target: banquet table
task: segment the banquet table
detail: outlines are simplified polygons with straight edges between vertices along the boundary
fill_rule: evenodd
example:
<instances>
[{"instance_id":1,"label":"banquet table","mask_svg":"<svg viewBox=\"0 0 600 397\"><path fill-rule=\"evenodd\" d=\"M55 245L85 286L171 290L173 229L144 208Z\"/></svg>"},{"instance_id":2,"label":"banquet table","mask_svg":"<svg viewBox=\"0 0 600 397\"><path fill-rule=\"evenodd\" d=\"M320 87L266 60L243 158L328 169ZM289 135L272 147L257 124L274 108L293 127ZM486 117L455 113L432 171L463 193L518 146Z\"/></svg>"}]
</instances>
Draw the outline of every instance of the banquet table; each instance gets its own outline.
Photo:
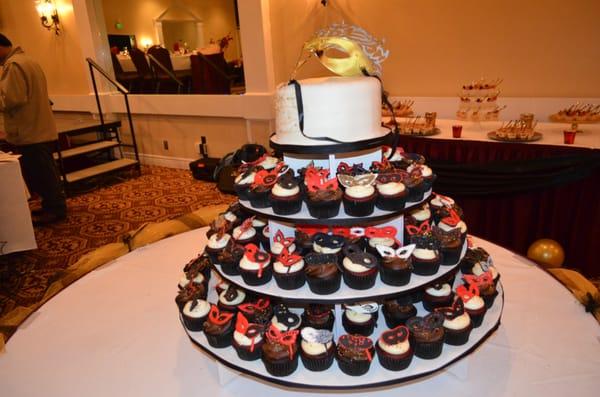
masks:
<instances>
[{"instance_id":1,"label":"banquet table","mask_svg":"<svg viewBox=\"0 0 600 397\"><path fill-rule=\"evenodd\" d=\"M0 151L0 179L2 186L0 197L0 255L21 251L29 250L37 248L31 216L28 203L28 192L21 173L21 168L17 157L4 154Z\"/></svg>"},{"instance_id":2,"label":"banquet table","mask_svg":"<svg viewBox=\"0 0 600 397\"><path fill-rule=\"evenodd\" d=\"M263 383L241 375L220 383L216 363L191 343L180 323L174 299L183 265L200 251L206 240L204 227L138 249L96 270L60 293L30 317L7 343L5 352L0 355L0 383L3 396L106 396L115 395L138 396L218 396L302 395L322 395L319 390L302 391ZM490 252L500 273L505 293L504 311L500 327L489 339L467 357L436 374L394 387L386 387L355 393L359 395L386 396L422 396L432 394L475 396L596 396L600 387L600 327L567 290L546 273L526 259L489 242L476 238L474 242Z\"/></svg>"},{"instance_id":3,"label":"banquet table","mask_svg":"<svg viewBox=\"0 0 600 397\"><path fill-rule=\"evenodd\" d=\"M174 70L178 71L183 70L190 70L191 66L190 57L193 53L182 54L170 53L170 57ZM118 54L117 58L124 72L135 72L136 69L130 56L128 55Z\"/></svg>"}]
</instances>

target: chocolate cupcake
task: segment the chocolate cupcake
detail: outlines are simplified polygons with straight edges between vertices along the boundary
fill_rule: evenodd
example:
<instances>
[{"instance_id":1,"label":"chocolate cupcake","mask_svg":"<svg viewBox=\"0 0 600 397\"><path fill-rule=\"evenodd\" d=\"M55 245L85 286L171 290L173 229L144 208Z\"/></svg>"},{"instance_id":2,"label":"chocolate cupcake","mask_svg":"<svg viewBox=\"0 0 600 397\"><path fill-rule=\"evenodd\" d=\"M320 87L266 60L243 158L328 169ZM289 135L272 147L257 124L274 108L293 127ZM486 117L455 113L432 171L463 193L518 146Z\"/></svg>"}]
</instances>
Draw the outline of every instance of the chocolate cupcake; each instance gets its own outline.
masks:
<instances>
[{"instance_id":1,"label":"chocolate cupcake","mask_svg":"<svg viewBox=\"0 0 600 397\"><path fill-rule=\"evenodd\" d=\"M443 324L445 335L445 343L451 345L463 345L468 342L469 336L473 327L469 314L465 311L463 301L459 298L456 299L451 306L436 308L435 311L443 314L445 318Z\"/></svg>"},{"instance_id":2,"label":"chocolate cupcake","mask_svg":"<svg viewBox=\"0 0 600 397\"><path fill-rule=\"evenodd\" d=\"M312 238L313 244L313 251L317 253L324 254L340 254L344 245L346 241L344 237L339 235L323 233L319 232L314 234Z\"/></svg>"},{"instance_id":3,"label":"chocolate cupcake","mask_svg":"<svg viewBox=\"0 0 600 397\"><path fill-rule=\"evenodd\" d=\"M275 281L280 288L287 290L292 290L300 288L306 283L306 276L304 270L304 261L301 255L293 253L289 253L288 248L284 247L281 253L274 262L273 267Z\"/></svg>"},{"instance_id":4,"label":"chocolate cupcake","mask_svg":"<svg viewBox=\"0 0 600 397\"><path fill-rule=\"evenodd\" d=\"M437 223L444 217L448 215L443 213L445 209L455 205L455 201L452 198L435 193L433 193L433 198L429 202L430 207L432 214L434 222Z\"/></svg>"},{"instance_id":5,"label":"chocolate cupcake","mask_svg":"<svg viewBox=\"0 0 600 397\"><path fill-rule=\"evenodd\" d=\"M338 268L338 258L336 254L329 254L309 253L304 257L305 265L305 272L308 284L311 291L316 294L323 295L331 294L339 290L341 282L341 274Z\"/></svg>"},{"instance_id":6,"label":"chocolate cupcake","mask_svg":"<svg viewBox=\"0 0 600 397\"><path fill-rule=\"evenodd\" d=\"M455 266L460 260L463 246L463 242L461 238L460 232L457 228L449 231L445 231L435 225L432 229L433 236L439 241L443 259L442 265L447 266Z\"/></svg>"},{"instance_id":7,"label":"chocolate cupcake","mask_svg":"<svg viewBox=\"0 0 600 397\"><path fill-rule=\"evenodd\" d=\"M459 230L462 242L463 244L467 235L467 226L465 222L461 218L457 211L453 209L449 209L449 216L443 218L437 223L437 227L447 232L457 229Z\"/></svg>"},{"instance_id":8,"label":"chocolate cupcake","mask_svg":"<svg viewBox=\"0 0 600 397\"><path fill-rule=\"evenodd\" d=\"M377 192L373 185L375 182L377 175L370 173L368 174L354 176L342 175L338 175L338 179L345 188L343 199L344 209L347 215L358 217L363 217L371 215L374 210L375 203L377 199Z\"/></svg>"},{"instance_id":9,"label":"chocolate cupcake","mask_svg":"<svg viewBox=\"0 0 600 397\"><path fill-rule=\"evenodd\" d=\"M279 256L286 247L288 253L294 253L296 250L295 239L292 237L285 237L280 229L278 230L273 239L273 243L271 244L270 249L271 254L275 256Z\"/></svg>"},{"instance_id":10,"label":"chocolate cupcake","mask_svg":"<svg viewBox=\"0 0 600 397\"><path fill-rule=\"evenodd\" d=\"M295 243L296 249L300 255L305 255L312 251L313 243L312 236L307 233L306 231L299 227L297 227L295 231Z\"/></svg>"},{"instance_id":11,"label":"chocolate cupcake","mask_svg":"<svg viewBox=\"0 0 600 397\"><path fill-rule=\"evenodd\" d=\"M311 327L317 329L326 329L332 332L335 320L335 316L330 305L309 304L305 309L302 315L302 322L303 326L307 327Z\"/></svg>"},{"instance_id":12,"label":"chocolate cupcake","mask_svg":"<svg viewBox=\"0 0 600 397\"><path fill-rule=\"evenodd\" d=\"M182 315L183 321L186 328L191 331L202 331L203 329L204 323L208 317L210 309L210 304L206 300L200 299L194 299L189 301L183 306Z\"/></svg>"},{"instance_id":13,"label":"chocolate cupcake","mask_svg":"<svg viewBox=\"0 0 600 397\"><path fill-rule=\"evenodd\" d=\"M489 273L491 275L494 285L497 286L500 276L495 266L491 262L491 258L486 262L479 262L474 265L471 269L471 273L477 276L481 276L485 273Z\"/></svg>"},{"instance_id":14,"label":"chocolate cupcake","mask_svg":"<svg viewBox=\"0 0 600 397\"><path fill-rule=\"evenodd\" d=\"M352 334L356 334L366 336L370 336L373 332L377 322L378 316L378 311L379 307L377 303L373 302L367 302L365 303L360 303L349 305L344 305L344 311L342 317L342 324L347 333Z\"/></svg>"},{"instance_id":15,"label":"chocolate cupcake","mask_svg":"<svg viewBox=\"0 0 600 397\"><path fill-rule=\"evenodd\" d=\"M378 359L382 367L392 371L400 371L407 368L411 363L413 356L413 350L410 344L409 337L410 333L407 327L402 325L383 332L377 341L376 348Z\"/></svg>"},{"instance_id":16,"label":"chocolate cupcake","mask_svg":"<svg viewBox=\"0 0 600 397\"><path fill-rule=\"evenodd\" d=\"M235 328L233 335L232 344L239 358L246 361L251 361L258 360L261 356L262 350L262 346L264 343L263 335L264 331L264 325L258 324L250 323L246 317L240 312L238 312Z\"/></svg>"},{"instance_id":17,"label":"chocolate cupcake","mask_svg":"<svg viewBox=\"0 0 600 397\"><path fill-rule=\"evenodd\" d=\"M264 285L271 280L273 272L271 264L271 258L270 254L259 250L257 246L253 244L245 245L245 252L239 263L240 273L245 283L252 286Z\"/></svg>"},{"instance_id":18,"label":"chocolate cupcake","mask_svg":"<svg viewBox=\"0 0 600 397\"><path fill-rule=\"evenodd\" d=\"M330 330L322 329L317 329L310 327L304 327L301 332L300 355L302 361L305 368L311 371L323 371L331 367L335 356L335 347L333 341L333 334Z\"/></svg>"},{"instance_id":19,"label":"chocolate cupcake","mask_svg":"<svg viewBox=\"0 0 600 397\"><path fill-rule=\"evenodd\" d=\"M365 237L367 237L366 251L380 258L379 252L376 247L379 246L387 247L393 249L397 249L399 245L396 238L398 233L396 228L392 226L388 226L378 227L370 226L365 229Z\"/></svg>"},{"instance_id":20,"label":"chocolate cupcake","mask_svg":"<svg viewBox=\"0 0 600 397\"><path fill-rule=\"evenodd\" d=\"M422 299L423 306L426 310L430 312L439 307L446 307L451 305L454 299L454 294L450 285L446 283L440 284L436 283L427 287L424 292L423 301Z\"/></svg>"},{"instance_id":21,"label":"chocolate cupcake","mask_svg":"<svg viewBox=\"0 0 600 397\"><path fill-rule=\"evenodd\" d=\"M343 273L343 277L345 282L350 288L363 290L371 288L375 283L378 271L378 262L374 255L361 250L359 246L344 246L344 257L342 261Z\"/></svg>"},{"instance_id":22,"label":"chocolate cupcake","mask_svg":"<svg viewBox=\"0 0 600 397\"><path fill-rule=\"evenodd\" d=\"M249 200L249 190L255 178L257 169L256 167L245 167L245 169L239 171L238 175L234 178L234 182L233 186L236 194L240 200Z\"/></svg>"},{"instance_id":23,"label":"chocolate cupcake","mask_svg":"<svg viewBox=\"0 0 600 397\"><path fill-rule=\"evenodd\" d=\"M305 175L305 183L307 191L307 207L309 212L312 217L320 219L325 219L334 217L338 215L343 193L339 187L338 182L336 178L331 179L327 179L329 174L329 170L318 170L313 167L307 169Z\"/></svg>"},{"instance_id":24,"label":"chocolate cupcake","mask_svg":"<svg viewBox=\"0 0 600 397\"><path fill-rule=\"evenodd\" d=\"M282 215L292 215L300 212L302 204L302 198L301 193L297 179L293 177L293 171L289 170L288 172L279 177L278 181L273 187L270 194L270 200L272 209L275 214Z\"/></svg>"},{"instance_id":25,"label":"chocolate cupcake","mask_svg":"<svg viewBox=\"0 0 600 397\"><path fill-rule=\"evenodd\" d=\"M408 190L408 194L406 199L407 203L413 204L419 202L423 200L425 191L427 190L422 177L419 173L414 172L409 174L404 178L402 182Z\"/></svg>"},{"instance_id":26,"label":"chocolate cupcake","mask_svg":"<svg viewBox=\"0 0 600 397\"><path fill-rule=\"evenodd\" d=\"M367 373L369 369L375 353L372 340L370 338L360 335L345 334L339 337L336 347L336 358L341 371L348 375L355 376L360 376Z\"/></svg>"},{"instance_id":27,"label":"chocolate cupcake","mask_svg":"<svg viewBox=\"0 0 600 397\"><path fill-rule=\"evenodd\" d=\"M456 294L463 302L465 311L468 313L472 322L473 328L478 328L482 323L487 309L484 300L479 295L478 285L472 284L468 286L462 285L458 286L456 290Z\"/></svg>"},{"instance_id":28,"label":"chocolate cupcake","mask_svg":"<svg viewBox=\"0 0 600 397\"><path fill-rule=\"evenodd\" d=\"M404 222L405 226L404 233L404 240L405 242L410 240L410 234L408 231L410 225L419 228L425 223L427 223L429 230L431 223L431 211L429 206L426 202L420 206L416 208L411 210L408 214L405 215Z\"/></svg>"},{"instance_id":29,"label":"chocolate cupcake","mask_svg":"<svg viewBox=\"0 0 600 397\"><path fill-rule=\"evenodd\" d=\"M228 244L229 245L235 244L230 234L224 233L215 233L209 237L205 250L205 251L209 256L213 263L218 263L218 254L227 248Z\"/></svg>"},{"instance_id":30,"label":"chocolate cupcake","mask_svg":"<svg viewBox=\"0 0 600 397\"><path fill-rule=\"evenodd\" d=\"M252 225L253 218L248 218L240 225L234 228L232 232L232 236L236 243L240 245L244 246L248 244L258 244L258 236L256 230Z\"/></svg>"},{"instance_id":31,"label":"chocolate cupcake","mask_svg":"<svg viewBox=\"0 0 600 397\"><path fill-rule=\"evenodd\" d=\"M377 192L377 197L375 205L378 209L389 211L401 211L405 206L408 195L408 190L402 182L402 175L398 173L380 173L377 177L377 182L376 186Z\"/></svg>"},{"instance_id":32,"label":"chocolate cupcake","mask_svg":"<svg viewBox=\"0 0 600 397\"><path fill-rule=\"evenodd\" d=\"M189 283L183 288L179 290L177 295L175 301L179 310L182 311L184 306L188 301L202 299L206 300L207 294L207 287L205 284L201 284Z\"/></svg>"},{"instance_id":33,"label":"chocolate cupcake","mask_svg":"<svg viewBox=\"0 0 600 397\"><path fill-rule=\"evenodd\" d=\"M292 312L283 304L279 304L273 308L273 316L271 320L271 325L276 327L280 331L287 331L299 329L301 325L301 320L300 316Z\"/></svg>"},{"instance_id":34,"label":"chocolate cupcake","mask_svg":"<svg viewBox=\"0 0 600 397\"><path fill-rule=\"evenodd\" d=\"M223 311L227 311L235 313L238 311L238 306L245 302L246 297L246 293L242 290L230 285L227 289L223 291L219 294L218 305L219 309Z\"/></svg>"},{"instance_id":35,"label":"chocolate cupcake","mask_svg":"<svg viewBox=\"0 0 600 397\"><path fill-rule=\"evenodd\" d=\"M219 295L230 287L230 283L225 280L219 276L217 277L217 281L214 287L217 293L217 295Z\"/></svg>"},{"instance_id":36,"label":"chocolate cupcake","mask_svg":"<svg viewBox=\"0 0 600 397\"><path fill-rule=\"evenodd\" d=\"M211 307L208 318L204 323L203 329L209 344L215 348L224 348L232 345L231 344L234 329L234 313L225 311L221 312L216 305L211 305Z\"/></svg>"},{"instance_id":37,"label":"chocolate cupcake","mask_svg":"<svg viewBox=\"0 0 600 397\"><path fill-rule=\"evenodd\" d=\"M464 256L459 264L460 271L464 274L473 274L473 267L480 264L480 268L482 266L486 266L490 261L491 263L490 256L482 247L475 248L468 248Z\"/></svg>"},{"instance_id":38,"label":"chocolate cupcake","mask_svg":"<svg viewBox=\"0 0 600 397\"><path fill-rule=\"evenodd\" d=\"M444 337L445 337L443 325L444 319L444 314L434 312L422 317L413 317L408 320L406 324L410 332L411 337L410 341L416 356L423 359L434 359L441 355L443 347Z\"/></svg>"},{"instance_id":39,"label":"chocolate cupcake","mask_svg":"<svg viewBox=\"0 0 600 397\"><path fill-rule=\"evenodd\" d=\"M243 246L236 244L228 244L226 248L221 251L217 254L217 262L220 266L222 272L228 275L239 275L239 261L243 256L245 251Z\"/></svg>"},{"instance_id":40,"label":"chocolate cupcake","mask_svg":"<svg viewBox=\"0 0 600 397\"><path fill-rule=\"evenodd\" d=\"M264 325L270 322L273 315L273 310L271 306L269 298L260 298L253 302L249 302L238 305L238 311L244 314L244 315L248 320L249 322Z\"/></svg>"},{"instance_id":41,"label":"chocolate cupcake","mask_svg":"<svg viewBox=\"0 0 600 397\"><path fill-rule=\"evenodd\" d=\"M417 315L417 310L413 303L411 296L408 294L398 296L394 299L385 301L383 305L382 310L388 328L394 328L400 325L405 325L408 319Z\"/></svg>"},{"instance_id":42,"label":"chocolate cupcake","mask_svg":"<svg viewBox=\"0 0 600 397\"><path fill-rule=\"evenodd\" d=\"M212 261L209 255L203 252L203 253L199 255L195 258L189 261L184 267L183 271L186 273L191 272L204 274L205 280L210 280L211 274Z\"/></svg>"},{"instance_id":43,"label":"chocolate cupcake","mask_svg":"<svg viewBox=\"0 0 600 397\"><path fill-rule=\"evenodd\" d=\"M183 274L178 284L178 288L181 289L185 288L188 284L192 283L199 284L207 284L206 279L202 273L200 273L195 269L191 269L191 270Z\"/></svg>"},{"instance_id":44,"label":"chocolate cupcake","mask_svg":"<svg viewBox=\"0 0 600 397\"><path fill-rule=\"evenodd\" d=\"M393 248L385 246L376 246L378 252L381 258L379 262L380 277L383 283L394 286L401 286L409 284L413 268L411 256L417 245L411 244L395 250Z\"/></svg>"},{"instance_id":45,"label":"chocolate cupcake","mask_svg":"<svg viewBox=\"0 0 600 397\"><path fill-rule=\"evenodd\" d=\"M465 282L468 286L474 284L477 286L480 296L484 301L487 309L490 309L493 305L495 299L498 294L491 272L487 271L488 272L481 273L479 276L475 275L464 275L463 278Z\"/></svg>"},{"instance_id":46,"label":"chocolate cupcake","mask_svg":"<svg viewBox=\"0 0 600 397\"><path fill-rule=\"evenodd\" d=\"M425 193L432 188L433 183L434 179L434 175L431 168L424 164L414 163L407 167L407 172L411 173L419 171L423 179L423 184L422 188Z\"/></svg>"},{"instance_id":47,"label":"chocolate cupcake","mask_svg":"<svg viewBox=\"0 0 600 397\"><path fill-rule=\"evenodd\" d=\"M413 265L413 273L420 275L433 275L437 273L442 261L442 255L439 249L439 242L430 235L413 235L411 238L411 243L416 245L411 257Z\"/></svg>"},{"instance_id":48,"label":"chocolate cupcake","mask_svg":"<svg viewBox=\"0 0 600 397\"><path fill-rule=\"evenodd\" d=\"M280 377L287 376L294 372L297 368L298 362L298 357L297 350L298 346L297 342L298 330L294 330L283 332L278 329L272 324L265 333L266 339L262 347L262 360L267 371L273 376Z\"/></svg>"},{"instance_id":49,"label":"chocolate cupcake","mask_svg":"<svg viewBox=\"0 0 600 397\"><path fill-rule=\"evenodd\" d=\"M270 206L270 202L269 198L271 190L277 179L278 173L277 169L270 171L264 169L257 172L255 176L254 181L248 192L248 198L253 208L267 208Z\"/></svg>"}]
</instances>

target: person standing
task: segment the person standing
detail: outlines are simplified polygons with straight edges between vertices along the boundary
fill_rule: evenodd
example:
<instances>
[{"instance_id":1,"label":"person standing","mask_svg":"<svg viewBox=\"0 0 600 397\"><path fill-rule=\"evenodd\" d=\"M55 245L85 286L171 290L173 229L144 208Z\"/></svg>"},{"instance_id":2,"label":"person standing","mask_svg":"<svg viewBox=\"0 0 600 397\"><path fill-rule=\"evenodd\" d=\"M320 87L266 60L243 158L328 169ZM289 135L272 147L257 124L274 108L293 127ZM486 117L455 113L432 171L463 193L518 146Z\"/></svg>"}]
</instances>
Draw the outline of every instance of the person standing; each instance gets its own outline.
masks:
<instances>
[{"instance_id":1,"label":"person standing","mask_svg":"<svg viewBox=\"0 0 600 397\"><path fill-rule=\"evenodd\" d=\"M16 147L17 152L21 155L20 161L25 181L30 191L37 193L42 198L42 210L33 212L34 224L39 225L57 222L65 219L67 211L66 198L53 154L57 144L58 135L48 95L46 79L42 69L38 63L26 55L20 47L13 47L11 41L0 32L0 64L3 68L0 77L0 112L4 113L5 130L8 142Z\"/></svg>"}]
</instances>

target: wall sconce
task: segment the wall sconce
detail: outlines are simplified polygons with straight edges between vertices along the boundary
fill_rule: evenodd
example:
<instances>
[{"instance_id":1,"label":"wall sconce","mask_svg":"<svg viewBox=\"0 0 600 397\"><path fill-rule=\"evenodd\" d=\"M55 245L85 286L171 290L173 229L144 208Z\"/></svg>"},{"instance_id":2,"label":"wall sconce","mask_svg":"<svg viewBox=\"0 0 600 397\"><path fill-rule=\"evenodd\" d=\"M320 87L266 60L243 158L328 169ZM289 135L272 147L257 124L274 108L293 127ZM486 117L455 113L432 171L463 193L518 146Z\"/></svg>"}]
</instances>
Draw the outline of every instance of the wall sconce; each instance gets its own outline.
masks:
<instances>
[{"instance_id":1,"label":"wall sconce","mask_svg":"<svg viewBox=\"0 0 600 397\"><path fill-rule=\"evenodd\" d=\"M146 50L150 47L151 47L153 43L151 39L147 38L142 38L140 42L141 44L144 48Z\"/></svg>"},{"instance_id":2,"label":"wall sconce","mask_svg":"<svg viewBox=\"0 0 600 397\"><path fill-rule=\"evenodd\" d=\"M56 35L60 35L59 19L56 6L54 4L51 0L40 0L36 2L36 9L40 17L41 23L46 29L50 31L54 31Z\"/></svg>"}]
</instances>

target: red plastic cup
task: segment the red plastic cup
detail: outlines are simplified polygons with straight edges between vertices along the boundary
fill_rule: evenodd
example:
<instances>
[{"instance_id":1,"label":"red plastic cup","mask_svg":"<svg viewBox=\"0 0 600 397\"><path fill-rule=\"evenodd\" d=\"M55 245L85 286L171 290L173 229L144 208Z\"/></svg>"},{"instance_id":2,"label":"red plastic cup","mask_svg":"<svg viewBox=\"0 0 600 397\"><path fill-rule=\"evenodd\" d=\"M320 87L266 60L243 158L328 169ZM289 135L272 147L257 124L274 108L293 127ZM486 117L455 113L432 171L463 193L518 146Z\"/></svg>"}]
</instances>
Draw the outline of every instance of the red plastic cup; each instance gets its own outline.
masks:
<instances>
[{"instance_id":1,"label":"red plastic cup","mask_svg":"<svg viewBox=\"0 0 600 397\"><path fill-rule=\"evenodd\" d=\"M453 138L460 138L461 136L462 129L462 125L453 125L452 128L452 132Z\"/></svg>"},{"instance_id":2,"label":"red plastic cup","mask_svg":"<svg viewBox=\"0 0 600 397\"><path fill-rule=\"evenodd\" d=\"M567 144L574 144L576 133L576 131L574 130L565 130L563 131L564 137L564 143Z\"/></svg>"}]
</instances>

